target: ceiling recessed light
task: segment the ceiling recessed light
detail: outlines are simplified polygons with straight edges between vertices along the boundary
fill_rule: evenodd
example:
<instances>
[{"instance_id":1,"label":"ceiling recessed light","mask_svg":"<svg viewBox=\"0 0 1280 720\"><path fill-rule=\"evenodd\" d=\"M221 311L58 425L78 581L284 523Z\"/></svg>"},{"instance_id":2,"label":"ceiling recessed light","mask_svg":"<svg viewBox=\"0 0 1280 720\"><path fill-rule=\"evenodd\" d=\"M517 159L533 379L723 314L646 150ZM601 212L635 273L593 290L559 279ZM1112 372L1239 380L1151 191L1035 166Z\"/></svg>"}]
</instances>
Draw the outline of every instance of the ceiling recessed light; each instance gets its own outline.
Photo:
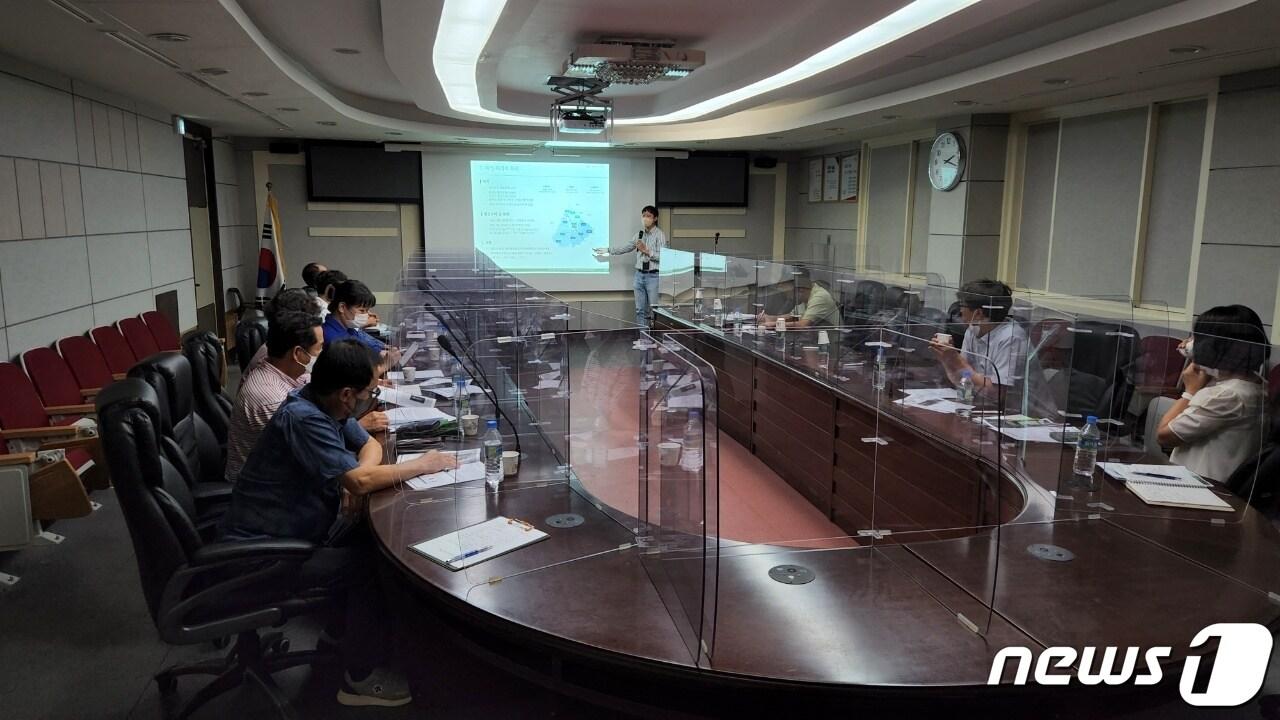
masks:
<instances>
[{"instance_id":1,"label":"ceiling recessed light","mask_svg":"<svg viewBox=\"0 0 1280 720\"><path fill-rule=\"evenodd\" d=\"M338 125L336 121L317 121L317 124L323 126L334 126Z\"/></svg>"},{"instance_id":2,"label":"ceiling recessed light","mask_svg":"<svg viewBox=\"0 0 1280 720\"><path fill-rule=\"evenodd\" d=\"M881 116L883 120L891 121L896 120L901 118L901 116L896 114L886 114Z\"/></svg>"},{"instance_id":3,"label":"ceiling recessed light","mask_svg":"<svg viewBox=\"0 0 1280 720\"><path fill-rule=\"evenodd\" d=\"M387 131L386 134L390 136L402 136L403 134L402 132L396 131Z\"/></svg>"},{"instance_id":4,"label":"ceiling recessed light","mask_svg":"<svg viewBox=\"0 0 1280 720\"><path fill-rule=\"evenodd\" d=\"M335 53L347 55L354 55L362 53L359 49L345 47L332 48Z\"/></svg>"},{"instance_id":5,"label":"ceiling recessed light","mask_svg":"<svg viewBox=\"0 0 1280 720\"><path fill-rule=\"evenodd\" d=\"M279 107L275 110L282 112L297 112L300 110L295 107Z\"/></svg>"},{"instance_id":6,"label":"ceiling recessed light","mask_svg":"<svg viewBox=\"0 0 1280 720\"><path fill-rule=\"evenodd\" d=\"M279 127L275 129L280 132L286 132L287 130L288 129L283 127Z\"/></svg>"},{"instance_id":7,"label":"ceiling recessed light","mask_svg":"<svg viewBox=\"0 0 1280 720\"><path fill-rule=\"evenodd\" d=\"M247 91L242 93L244 96L251 97L264 97L268 95L268 93L260 91Z\"/></svg>"},{"instance_id":8,"label":"ceiling recessed light","mask_svg":"<svg viewBox=\"0 0 1280 720\"><path fill-rule=\"evenodd\" d=\"M1072 82L1072 78L1058 77L1044 79L1042 82L1047 85L1058 86L1064 86L1069 84Z\"/></svg>"},{"instance_id":9,"label":"ceiling recessed light","mask_svg":"<svg viewBox=\"0 0 1280 720\"><path fill-rule=\"evenodd\" d=\"M1186 55L1202 53L1206 48L1202 46L1192 45L1186 45L1184 46L1177 46L1169 48L1169 52L1173 54Z\"/></svg>"},{"instance_id":10,"label":"ceiling recessed light","mask_svg":"<svg viewBox=\"0 0 1280 720\"><path fill-rule=\"evenodd\" d=\"M190 36L182 33L170 32L159 32L148 35L150 39L162 42L171 42L176 43L187 42L191 40Z\"/></svg>"},{"instance_id":11,"label":"ceiling recessed light","mask_svg":"<svg viewBox=\"0 0 1280 720\"><path fill-rule=\"evenodd\" d=\"M203 75L212 76L219 76L227 74L229 72L225 68L213 67L208 67L204 68L200 68L197 72Z\"/></svg>"},{"instance_id":12,"label":"ceiling recessed light","mask_svg":"<svg viewBox=\"0 0 1280 720\"><path fill-rule=\"evenodd\" d=\"M952 103L956 106L965 107L973 106L977 104L977 102L972 100L957 100Z\"/></svg>"}]
</instances>

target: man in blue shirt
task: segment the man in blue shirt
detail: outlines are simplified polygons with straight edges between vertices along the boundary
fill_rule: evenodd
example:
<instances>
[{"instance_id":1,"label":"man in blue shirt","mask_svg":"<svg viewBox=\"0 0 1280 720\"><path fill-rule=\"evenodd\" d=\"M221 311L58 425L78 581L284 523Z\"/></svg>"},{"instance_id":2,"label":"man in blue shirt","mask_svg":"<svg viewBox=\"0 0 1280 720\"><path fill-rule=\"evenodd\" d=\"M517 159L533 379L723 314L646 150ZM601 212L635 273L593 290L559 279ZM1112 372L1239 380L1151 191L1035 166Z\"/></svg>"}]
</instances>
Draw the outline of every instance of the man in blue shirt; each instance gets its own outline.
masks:
<instances>
[{"instance_id":1,"label":"man in blue shirt","mask_svg":"<svg viewBox=\"0 0 1280 720\"><path fill-rule=\"evenodd\" d=\"M341 641L346 674L337 699L344 705L399 706L412 700L403 676L381 665L389 638L382 593L376 575L377 554L367 527L361 523L345 534L334 531L352 525L338 521L344 493L359 498L412 477L454 467L453 458L434 451L407 463L383 465L381 446L354 419L374 404L377 385L375 369L376 354L356 340L340 340L329 345L316 360L309 385L290 393L264 429L241 470L228 510L221 522L219 540L285 538L305 540L321 545L302 567L296 582L299 589L322 587L345 592L346 625Z\"/></svg>"},{"instance_id":2,"label":"man in blue shirt","mask_svg":"<svg viewBox=\"0 0 1280 720\"><path fill-rule=\"evenodd\" d=\"M388 367L394 366L399 360L399 350L389 347L366 332L364 328L370 324L370 309L376 305L376 297L365 284L357 280L347 280L336 287L333 301L329 305L330 314L326 317L323 327L324 341L326 346L333 342L344 339L354 339L374 351L382 353L387 362Z\"/></svg>"}]
</instances>

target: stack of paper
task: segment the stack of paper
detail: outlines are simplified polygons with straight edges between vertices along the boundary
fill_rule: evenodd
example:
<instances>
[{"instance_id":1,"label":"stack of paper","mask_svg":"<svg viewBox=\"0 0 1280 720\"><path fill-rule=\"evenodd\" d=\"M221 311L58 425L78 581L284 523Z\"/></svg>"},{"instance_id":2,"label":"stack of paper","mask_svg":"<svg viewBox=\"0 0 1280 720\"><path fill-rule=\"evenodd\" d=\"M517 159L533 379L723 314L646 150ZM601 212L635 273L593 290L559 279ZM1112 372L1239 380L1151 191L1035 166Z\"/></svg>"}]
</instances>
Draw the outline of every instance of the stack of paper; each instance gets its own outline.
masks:
<instances>
[{"instance_id":1,"label":"stack of paper","mask_svg":"<svg viewBox=\"0 0 1280 720\"><path fill-rule=\"evenodd\" d=\"M435 402L434 398L424 397L419 385L405 385L389 388L382 388L377 396L379 400L392 405L401 406L411 406L434 407Z\"/></svg>"},{"instance_id":2,"label":"stack of paper","mask_svg":"<svg viewBox=\"0 0 1280 720\"><path fill-rule=\"evenodd\" d=\"M391 409L387 411L389 425L393 430L409 423L433 420L440 420L449 421L455 418L433 407L410 406Z\"/></svg>"},{"instance_id":3,"label":"stack of paper","mask_svg":"<svg viewBox=\"0 0 1280 720\"><path fill-rule=\"evenodd\" d=\"M471 481L485 479L485 468L481 458L481 450L477 448L460 451L440 451L444 454L454 456L457 461L457 468L434 473L416 476L405 481L406 486L414 490L423 490ZM404 463L421 457L422 453L405 453L397 457L397 463Z\"/></svg>"},{"instance_id":4,"label":"stack of paper","mask_svg":"<svg viewBox=\"0 0 1280 720\"><path fill-rule=\"evenodd\" d=\"M1127 488L1149 505L1232 512L1232 506L1212 491L1212 485L1183 466L1175 465L1146 465L1102 462L1098 464L1107 474L1126 483Z\"/></svg>"},{"instance_id":5,"label":"stack of paper","mask_svg":"<svg viewBox=\"0 0 1280 720\"><path fill-rule=\"evenodd\" d=\"M442 371L438 369L427 369L423 370L417 370L415 377L419 379L439 378L443 375ZM404 382L404 375L403 371L387 371L386 378L393 382Z\"/></svg>"},{"instance_id":6,"label":"stack of paper","mask_svg":"<svg viewBox=\"0 0 1280 720\"><path fill-rule=\"evenodd\" d=\"M1046 419L1038 419L1023 415L1007 415L999 418L988 417L983 419L983 424L990 429L998 431L1005 436L1017 441L1026 442L1039 442L1052 443L1063 442L1055 434L1061 436L1063 429L1061 423Z\"/></svg>"},{"instance_id":7,"label":"stack of paper","mask_svg":"<svg viewBox=\"0 0 1280 720\"><path fill-rule=\"evenodd\" d=\"M922 388L905 390L906 397L894 402L908 408L914 408L947 414L954 414L957 410L973 408L971 404L961 403L956 400L957 394L956 390L951 388L926 389Z\"/></svg>"}]
</instances>

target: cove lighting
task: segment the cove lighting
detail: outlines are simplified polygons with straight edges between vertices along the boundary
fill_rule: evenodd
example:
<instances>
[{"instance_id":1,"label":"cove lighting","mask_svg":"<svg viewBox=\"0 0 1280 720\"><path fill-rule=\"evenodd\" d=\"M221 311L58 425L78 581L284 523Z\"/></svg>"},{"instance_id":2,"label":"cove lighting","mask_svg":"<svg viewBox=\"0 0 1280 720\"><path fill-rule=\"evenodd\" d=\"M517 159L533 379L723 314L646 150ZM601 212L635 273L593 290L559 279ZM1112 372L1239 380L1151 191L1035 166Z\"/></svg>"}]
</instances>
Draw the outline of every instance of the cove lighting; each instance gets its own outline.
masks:
<instances>
[{"instance_id":1,"label":"cove lighting","mask_svg":"<svg viewBox=\"0 0 1280 720\"><path fill-rule=\"evenodd\" d=\"M634 118L614 118L615 125L643 125L690 121L807 79L892 43L977 3L982 0L915 0L898 10L781 72L739 88L665 114ZM544 124L547 118L491 110L481 106L476 76L479 59L505 7L506 0L445 0L433 50L433 62L437 76L451 108L456 111L481 118L521 124Z\"/></svg>"},{"instance_id":2,"label":"cove lighting","mask_svg":"<svg viewBox=\"0 0 1280 720\"><path fill-rule=\"evenodd\" d=\"M561 147L584 148L606 148L611 147L611 143L602 141L581 141L559 140L545 142L544 147Z\"/></svg>"}]
</instances>

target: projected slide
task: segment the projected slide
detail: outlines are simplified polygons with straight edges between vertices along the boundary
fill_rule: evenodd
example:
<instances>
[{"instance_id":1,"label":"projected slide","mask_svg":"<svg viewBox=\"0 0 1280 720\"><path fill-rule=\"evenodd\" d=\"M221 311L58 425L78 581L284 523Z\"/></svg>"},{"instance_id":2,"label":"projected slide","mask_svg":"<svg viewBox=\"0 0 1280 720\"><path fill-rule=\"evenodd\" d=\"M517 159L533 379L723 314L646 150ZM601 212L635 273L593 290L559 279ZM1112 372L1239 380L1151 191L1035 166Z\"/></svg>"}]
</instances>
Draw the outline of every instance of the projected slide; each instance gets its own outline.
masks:
<instances>
[{"instance_id":1,"label":"projected slide","mask_svg":"<svg viewBox=\"0 0 1280 720\"><path fill-rule=\"evenodd\" d=\"M608 273L608 264L595 261L590 249L609 245L609 168L608 164L586 163L471 161L472 208L475 246L507 271L531 273Z\"/></svg>"}]
</instances>

